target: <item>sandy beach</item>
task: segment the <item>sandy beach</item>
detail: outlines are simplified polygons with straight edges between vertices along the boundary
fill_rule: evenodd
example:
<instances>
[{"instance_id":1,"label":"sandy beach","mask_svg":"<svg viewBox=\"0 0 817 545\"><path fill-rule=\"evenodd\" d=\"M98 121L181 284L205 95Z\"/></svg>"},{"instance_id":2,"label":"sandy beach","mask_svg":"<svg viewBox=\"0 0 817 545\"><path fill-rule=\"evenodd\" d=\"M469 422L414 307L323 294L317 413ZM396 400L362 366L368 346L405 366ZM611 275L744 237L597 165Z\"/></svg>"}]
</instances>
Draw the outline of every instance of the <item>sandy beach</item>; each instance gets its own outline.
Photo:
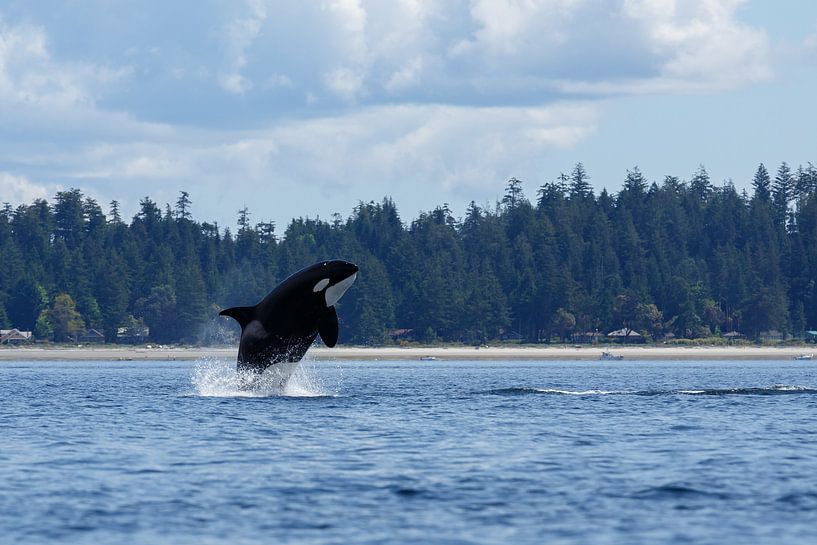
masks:
<instances>
[{"instance_id":1,"label":"sandy beach","mask_svg":"<svg viewBox=\"0 0 817 545\"><path fill-rule=\"evenodd\" d=\"M566 360L599 360L604 350L628 360L792 360L799 355L817 352L813 346L759 347L628 347L431 347L427 348L413 347L357 347L311 348L306 357L318 360L443 360L520 360L543 361ZM76 361L195 360L208 358L221 359L234 359L238 349L222 347L124 347L120 346L46 347L0 347L0 361Z\"/></svg>"}]
</instances>

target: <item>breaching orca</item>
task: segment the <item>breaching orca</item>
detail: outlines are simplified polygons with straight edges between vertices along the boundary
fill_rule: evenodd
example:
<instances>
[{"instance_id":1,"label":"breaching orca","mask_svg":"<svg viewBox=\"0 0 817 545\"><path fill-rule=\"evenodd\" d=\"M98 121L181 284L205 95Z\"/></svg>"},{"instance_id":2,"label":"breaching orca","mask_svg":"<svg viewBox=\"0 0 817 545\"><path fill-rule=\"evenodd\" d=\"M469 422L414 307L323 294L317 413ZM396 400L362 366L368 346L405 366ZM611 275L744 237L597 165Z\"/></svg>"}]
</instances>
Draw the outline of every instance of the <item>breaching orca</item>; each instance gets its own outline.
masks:
<instances>
[{"instance_id":1,"label":"breaching orca","mask_svg":"<svg viewBox=\"0 0 817 545\"><path fill-rule=\"evenodd\" d=\"M333 260L320 262L294 273L282 282L259 303L252 307L234 307L223 310L218 314L236 319L242 327L237 362L238 371L252 370L260 374L271 365L300 361L319 333L326 347L334 347L338 339L338 320L334 306L352 284L359 269L356 265L342 260Z\"/></svg>"}]
</instances>

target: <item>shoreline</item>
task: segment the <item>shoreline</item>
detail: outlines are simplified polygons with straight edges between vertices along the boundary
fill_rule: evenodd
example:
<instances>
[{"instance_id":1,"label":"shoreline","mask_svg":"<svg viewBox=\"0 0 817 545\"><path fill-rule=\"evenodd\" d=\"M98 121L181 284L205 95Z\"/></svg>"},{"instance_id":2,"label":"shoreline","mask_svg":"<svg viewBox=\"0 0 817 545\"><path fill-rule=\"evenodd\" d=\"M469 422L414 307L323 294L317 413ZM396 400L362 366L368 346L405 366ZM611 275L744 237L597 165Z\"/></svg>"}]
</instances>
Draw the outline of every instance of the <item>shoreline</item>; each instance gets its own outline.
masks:
<instances>
[{"instance_id":1,"label":"shoreline","mask_svg":"<svg viewBox=\"0 0 817 545\"><path fill-rule=\"evenodd\" d=\"M670 347L640 346L580 347L430 347L426 348L414 347L338 347L330 349L323 347L311 348L307 354L308 358L319 361L336 360L417 360L427 359L442 360L527 360L532 361L599 360L603 351L607 351L626 360L793 360L797 355L817 353L817 347L811 345L778 347ZM235 359L238 348L216 347L166 347L84 346L80 347L0 347L0 361L177 361L208 359Z\"/></svg>"}]
</instances>

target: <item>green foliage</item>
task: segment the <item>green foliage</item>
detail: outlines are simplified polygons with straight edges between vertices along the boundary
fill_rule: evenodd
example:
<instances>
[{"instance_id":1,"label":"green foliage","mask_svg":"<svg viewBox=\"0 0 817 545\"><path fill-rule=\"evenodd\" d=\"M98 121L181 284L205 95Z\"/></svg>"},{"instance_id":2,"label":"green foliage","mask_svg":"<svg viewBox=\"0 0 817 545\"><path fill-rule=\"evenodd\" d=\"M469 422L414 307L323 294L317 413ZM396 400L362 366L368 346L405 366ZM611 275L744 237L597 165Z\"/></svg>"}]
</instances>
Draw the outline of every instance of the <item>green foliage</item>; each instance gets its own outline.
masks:
<instances>
[{"instance_id":1,"label":"green foliage","mask_svg":"<svg viewBox=\"0 0 817 545\"><path fill-rule=\"evenodd\" d=\"M405 224L391 199L358 204L347 219L335 213L330 221L295 218L279 234L271 221L254 222L246 205L237 213L237 231L193 219L190 194L185 191L164 211L147 196L139 202L139 211L127 224L114 200L107 218L98 204L75 189L58 192L53 205L40 198L28 205L0 207L0 325L34 330L37 337L64 340L83 327L101 328L110 342L121 328L140 332L142 322L150 328L150 340L164 343L209 341L223 336L223 321L215 317L220 307L255 304L287 274L316 261L340 256L361 265L358 281L338 306L342 342L381 344L390 329L412 329L413 341L483 343L502 338L536 343L628 327L659 340L666 334L696 340L737 330L754 339L767 329L798 334L817 327L817 169L811 164L793 170L783 163L773 179L762 164L753 178L754 195L739 194L731 183L714 187L703 165L686 182L671 175L654 184L636 167L627 172L620 192L593 194L587 171L578 163L571 172L539 187L535 205L526 198L521 180L507 180L500 202L482 207L472 202L460 219L445 203Z\"/></svg>"},{"instance_id":2,"label":"green foliage","mask_svg":"<svg viewBox=\"0 0 817 545\"><path fill-rule=\"evenodd\" d=\"M754 191L754 197L757 201L765 202L769 201L771 193L771 180L768 171L763 163L761 163L757 170L752 183Z\"/></svg>"},{"instance_id":3,"label":"green foliage","mask_svg":"<svg viewBox=\"0 0 817 545\"><path fill-rule=\"evenodd\" d=\"M563 308L559 308L553 318L553 325L559 333L562 342L566 342L575 329L576 323L576 318L572 313Z\"/></svg>"},{"instance_id":4,"label":"green foliage","mask_svg":"<svg viewBox=\"0 0 817 545\"><path fill-rule=\"evenodd\" d=\"M0 301L0 328L5 329L10 327L11 323L8 317L6 312L5 307L2 301Z\"/></svg>"},{"instance_id":5,"label":"green foliage","mask_svg":"<svg viewBox=\"0 0 817 545\"><path fill-rule=\"evenodd\" d=\"M48 310L46 309L41 312L36 322L33 333L37 339L43 340L47 340L51 338L53 334L53 328L48 318Z\"/></svg>"},{"instance_id":6,"label":"green foliage","mask_svg":"<svg viewBox=\"0 0 817 545\"><path fill-rule=\"evenodd\" d=\"M42 310L46 308L48 304L48 298L45 289L31 278L27 277L19 280L12 291L7 306L7 311L8 317L14 327L23 330L32 330Z\"/></svg>"},{"instance_id":7,"label":"green foliage","mask_svg":"<svg viewBox=\"0 0 817 545\"><path fill-rule=\"evenodd\" d=\"M362 272L355 288L346 295L342 301L340 311L345 318L341 328L341 342L346 337L347 331L352 333L351 341L358 344L371 345L378 345L383 344L387 328L394 327L395 316L392 289L387 273L383 265L373 257L368 257L357 262Z\"/></svg>"},{"instance_id":8,"label":"green foliage","mask_svg":"<svg viewBox=\"0 0 817 545\"><path fill-rule=\"evenodd\" d=\"M52 329L55 342L64 342L74 339L84 328L84 322L81 315L77 312L75 303L69 294L61 293L55 297L51 307L47 312L45 318Z\"/></svg>"},{"instance_id":9,"label":"green foliage","mask_svg":"<svg viewBox=\"0 0 817 545\"><path fill-rule=\"evenodd\" d=\"M172 342L178 339L176 316L176 296L172 287L168 285L153 286L147 297L138 299L135 305L135 311L144 321L150 329L151 338L159 342Z\"/></svg>"}]
</instances>

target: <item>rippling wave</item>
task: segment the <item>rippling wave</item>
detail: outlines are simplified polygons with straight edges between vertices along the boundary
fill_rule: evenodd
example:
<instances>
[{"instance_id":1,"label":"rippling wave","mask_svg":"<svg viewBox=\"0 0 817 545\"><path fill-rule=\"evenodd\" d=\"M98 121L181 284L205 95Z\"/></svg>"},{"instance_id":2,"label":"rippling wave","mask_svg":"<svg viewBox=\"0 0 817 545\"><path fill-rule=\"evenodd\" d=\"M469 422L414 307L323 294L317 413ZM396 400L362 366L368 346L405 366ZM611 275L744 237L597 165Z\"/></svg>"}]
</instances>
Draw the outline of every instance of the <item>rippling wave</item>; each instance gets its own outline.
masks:
<instances>
[{"instance_id":1,"label":"rippling wave","mask_svg":"<svg viewBox=\"0 0 817 545\"><path fill-rule=\"evenodd\" d=\"M429 367L398 361L304 361L282 386L274 368L260 376L237 374L233 357L197 361L19 362L0 366L0 545L31 543L147 543L158 545L297 543L306 545L455 544L508 545L697 544L812 545L817 525L817 455L815 449L817 376L812 366L753 361L624 363L539 365L518 361L481 361Z\"/></svg>"},{"instance_id":2,"label":"rippling wave","mask_svg":"<svg viewBox=\"0 0 817 545\"><path fill-rule=\"evenodd\" d=\"M637 499L660 500L665 499L669 500L686 499L700 499L704 500L711 499L716 499L727 500L732 498L732 495L721 492L701 489L681 484L666 484L641 490L631 496Z\"/></svg>"},{"instance_id":3,"label":"rippling wave","mask_svg":"<svg viewBox=\"0 0 817 545\"><path fill-rule=\"evenodd\" d=\"M715 388L705 389L678 389L656 390L601 390L595 389L577 390L525 387L513 387L488 390L480 393L495 395L522 395L533 394L582 396L605 395L659 396L664 395L711 396L740 395L752 395L759 396L766 395L817 394L817 388L793 385L775 385L770 387Z\"/></svg>"}]
</instances>

